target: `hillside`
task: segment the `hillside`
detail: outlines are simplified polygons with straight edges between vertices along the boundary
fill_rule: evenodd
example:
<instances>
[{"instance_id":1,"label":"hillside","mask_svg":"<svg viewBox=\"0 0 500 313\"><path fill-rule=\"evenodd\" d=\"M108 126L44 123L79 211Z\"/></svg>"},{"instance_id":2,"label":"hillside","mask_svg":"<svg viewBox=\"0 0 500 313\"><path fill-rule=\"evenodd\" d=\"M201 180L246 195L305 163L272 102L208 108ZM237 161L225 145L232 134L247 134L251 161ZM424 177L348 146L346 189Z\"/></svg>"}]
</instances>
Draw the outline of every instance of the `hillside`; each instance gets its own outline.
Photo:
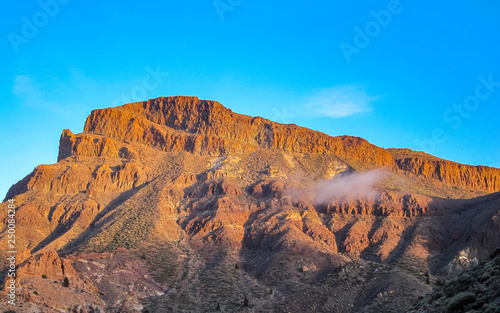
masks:
<instances>
[{"instance_id":1,"label":"hillside","mask_svg":"<svg viewBox=\"0 0 500 313\"><path fill-rule=\"evenodd\" d=\"M18 264L21 312L187 312L213 312L219 306L224 312L395 312L430 292L438 278L454 275L485 258L500 244L500 169L460 164L406 149L382 149L361 138L347 136L335 137L291 124L280 124L261 118L237 114L214 101L199 100L195 97L167 97L93 111L86 120L83 134L75 134L65 129L61 136L57 164L39 166L10 189L5 200L14 199L18 208L16 212ZM7 246L7 230L5 226L0 234L0 244ZM69 287L63 286L64 276L69 278ZM2 202L2 212L7 212L7 202ZM7 265L4 254L1 258L4 269ZM249 306L243 305L246 296Z\"/></svg>"}]
</instances>

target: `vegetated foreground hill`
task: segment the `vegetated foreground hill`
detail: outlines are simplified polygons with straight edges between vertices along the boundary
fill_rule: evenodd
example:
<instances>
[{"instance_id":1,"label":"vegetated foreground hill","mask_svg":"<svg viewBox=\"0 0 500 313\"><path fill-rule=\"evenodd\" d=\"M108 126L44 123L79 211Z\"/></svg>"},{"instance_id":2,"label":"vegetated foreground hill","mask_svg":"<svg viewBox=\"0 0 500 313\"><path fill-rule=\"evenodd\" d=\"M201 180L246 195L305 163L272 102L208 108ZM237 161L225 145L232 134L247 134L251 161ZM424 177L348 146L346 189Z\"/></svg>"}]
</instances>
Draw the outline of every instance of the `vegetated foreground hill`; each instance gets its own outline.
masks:
<instances>
[{"instance_id":1,"label":"vegetated foreground hill","mask_svg":"<svg viewBox=\"0 0 500 313\"><path fill-rule=\"evenodd\" d=\"M200 100L195 97L169 97L93 111L87 120L82 135L65 130L61 136L58 163L50 165L41 165L9 190L6 199L14 199L17 206L16 231L17 260L19 312L211 312L220 310L226 312L397 312L430 292L437 281L460 272L487 257L500 243L500 169L464 165L405 149L383 149L357 137L333 137L291 124L280 124L261 118L236 114L216 102ZM0 245L7 245L6 227L1 232ZM1 212L7 212L7 202L3 202ZM6 254L0 257L6 269Z\"/></svg>"},{"instance_id":2,"label":"vegetated foreground hill","mask_svg":"<svg viewBox=\"0 0 500 313\"><path fill-rule=\"evenodd\" d=\"M482 261L479 265L471 269L466 270L460 275L450 279L445 282L431 294L422 299L415 305L406 309L409 312L415 313L420 312L433 312L437 313L448 312L500 312L500 247L491 254L491 260Z\"/></svg>"}]
</instances>

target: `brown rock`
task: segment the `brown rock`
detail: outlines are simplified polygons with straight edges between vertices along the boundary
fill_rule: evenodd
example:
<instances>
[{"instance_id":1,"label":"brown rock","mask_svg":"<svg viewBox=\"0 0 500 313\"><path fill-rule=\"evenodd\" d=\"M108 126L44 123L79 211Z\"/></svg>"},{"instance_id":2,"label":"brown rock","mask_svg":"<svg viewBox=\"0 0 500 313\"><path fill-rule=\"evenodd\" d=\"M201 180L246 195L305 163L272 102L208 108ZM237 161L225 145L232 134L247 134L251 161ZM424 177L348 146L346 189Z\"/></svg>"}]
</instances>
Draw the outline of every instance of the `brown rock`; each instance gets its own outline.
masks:
<instances>
[{"instance_id":1,"label":"brown rock","mask_svg":"<svg viewBox=\"0 0 500 313\"><path fill-rule=\"evenodd\" d=\"M83 283L79 276L72 266L71 261L60 257L56 251L47 251L33 256L18 266L17 275L18 280L22 280L23 277L28 276L39 276L46 275L47 279L58 280L63 280L66 276L70 281L70 282L76 285Z\"/></svg>"},{"instance_id":2,"label":"brown rock","mask_svg":"<svg viewBox=\"0 0 500 313\"><path fill-rule=\"evenodd\" d=\"M396 160L399 168L410 173L428 178L439 180L448 184L462 186L472 189L493 192L500 191L500 169L483 166L476 166L466 165L444 160L427 160L419 158L405 158Z\"/></svg>"}]
</instances>

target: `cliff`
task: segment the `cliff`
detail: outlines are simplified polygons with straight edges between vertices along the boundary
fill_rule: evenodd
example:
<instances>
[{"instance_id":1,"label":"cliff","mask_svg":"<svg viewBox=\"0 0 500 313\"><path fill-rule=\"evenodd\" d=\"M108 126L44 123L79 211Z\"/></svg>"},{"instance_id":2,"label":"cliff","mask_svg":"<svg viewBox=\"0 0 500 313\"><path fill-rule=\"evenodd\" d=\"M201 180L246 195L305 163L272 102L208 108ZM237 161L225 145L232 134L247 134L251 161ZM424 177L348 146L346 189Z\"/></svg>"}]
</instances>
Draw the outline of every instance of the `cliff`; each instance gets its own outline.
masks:
<instances>
[{"instance_id":1,"label":"cliff","mask_svg":"<svg viewBox=\"0 0 500 313\"><path fill-rule=\"evenodd\" d=\"M291 124L284 125L258 117L252 117L234 113L215 101L200 100L195 97L169 97L153 99L143 102L127 104L120 107L96 110L92 112L85 123L84 132L102 134L114 138L144 143L166 151L186 151L197 154L226 155L237 152L251 152L259 148L278 149L295 153L335 154L381 166L397 167L391 154L361 138L348 136L332 137L322 133Z\"/></svg>"},{"instance_id":2,"label":"cliff","mask_svg":"<svg viewBox=\"0 0 500 313\"><path fill-rule=\"evenodd\" d=\"M281 124L258 117L253 117L237 114L215 101L200 100L196 97L168 97L128 104L113 108L94 110L87 119L84 129L85 133L101 134L122 141L131 141L146 144L164 151L186 151L190 153L221 156L239 152L250 153L259 148L278 149L294 153L331 154L394 170L398 169L427 178L441 181L445 183L489 192L500 191L500 169L483 166L464 165L430 156L422 158L424 154L404 149L384 149L376 146L361 138L348 136L334 137L292 124ZM59 160L69 155L74 150L88 150L88 148L75 148L82 144L75 141L68 134L62 133ZM118 153L117 149L101 141L93 146L99 151L93 155Z\"/></svg>"}]
</instances>

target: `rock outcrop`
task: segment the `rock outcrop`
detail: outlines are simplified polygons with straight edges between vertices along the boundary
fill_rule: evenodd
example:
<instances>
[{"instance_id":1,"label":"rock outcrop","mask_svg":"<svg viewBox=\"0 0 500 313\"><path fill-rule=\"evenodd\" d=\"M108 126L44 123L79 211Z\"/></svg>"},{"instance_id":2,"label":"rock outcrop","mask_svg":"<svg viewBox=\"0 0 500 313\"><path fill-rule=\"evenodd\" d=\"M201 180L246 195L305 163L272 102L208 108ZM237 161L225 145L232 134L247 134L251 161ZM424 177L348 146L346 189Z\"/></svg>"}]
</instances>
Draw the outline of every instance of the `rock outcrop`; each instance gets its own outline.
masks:
<instances>
[{"instance_id":1,"label":"rock outcrop","mask_svg":"<svg viewBox=\"0 0 500 313\"><path fill-rule=\"evenodd\" d=\"M57 252L52 250L38 254L28 259L18 266L17 273L17 279L21 281L27 276L42 276L46 279L58 280L62 281L66 278L75 286L83 287L83 282L72 266L70 260L64 258L60 258Z\"/></svg>"},{"instance_id":2,"label":"rock outcrop","mask_svg":"<svg viewBox=\"0 0 500 313\"><path fill-rule=\"evenodd\" d=\"M461 186L477 190L482 190L490 192L495 192L500 190L500 169L483 166L476 166L466 165L444 160L428 160L417 158L405 158L396 160L399 168L410 173L427 178L441 181L447 184Z\"/></svg>"},{"instance_id":3,"label":"rock outcrop","mask_svg":"<svg viewBox=\"0 0 500 313\"><path fill-rule=\"evenodd\" d=\"M151 145L167 151L187 151L198 154L225 155L237 152L251 152L258 148L279 149L295 153L335 154L382 166L395 167L395 163L390 153L369 143L362 138L346 136L334 137L292 124L280 124L258 117L253 117L237 114L214 101L200 100L196 97L173 97L152 99L145 102L132 103L121 107L95 110L90 115L85 123L84 132L102 134L115 138L139 142Z\"/></svg>"},{"instance_id":4,"label":"rock outcrop","mask_svg":"<svg viewBox=\"0 0 500 313\"><path fill-rule=\"evenodd\" d=\"M339 199L328 204L326 212L327 214L335 213L356 215L391 216L404 216L411 217L432 214L430 204L433 200L429 197L409 194L404 195L387 192L379 194L375 197L349 198Z\"/></svg>"}]
</instances>

